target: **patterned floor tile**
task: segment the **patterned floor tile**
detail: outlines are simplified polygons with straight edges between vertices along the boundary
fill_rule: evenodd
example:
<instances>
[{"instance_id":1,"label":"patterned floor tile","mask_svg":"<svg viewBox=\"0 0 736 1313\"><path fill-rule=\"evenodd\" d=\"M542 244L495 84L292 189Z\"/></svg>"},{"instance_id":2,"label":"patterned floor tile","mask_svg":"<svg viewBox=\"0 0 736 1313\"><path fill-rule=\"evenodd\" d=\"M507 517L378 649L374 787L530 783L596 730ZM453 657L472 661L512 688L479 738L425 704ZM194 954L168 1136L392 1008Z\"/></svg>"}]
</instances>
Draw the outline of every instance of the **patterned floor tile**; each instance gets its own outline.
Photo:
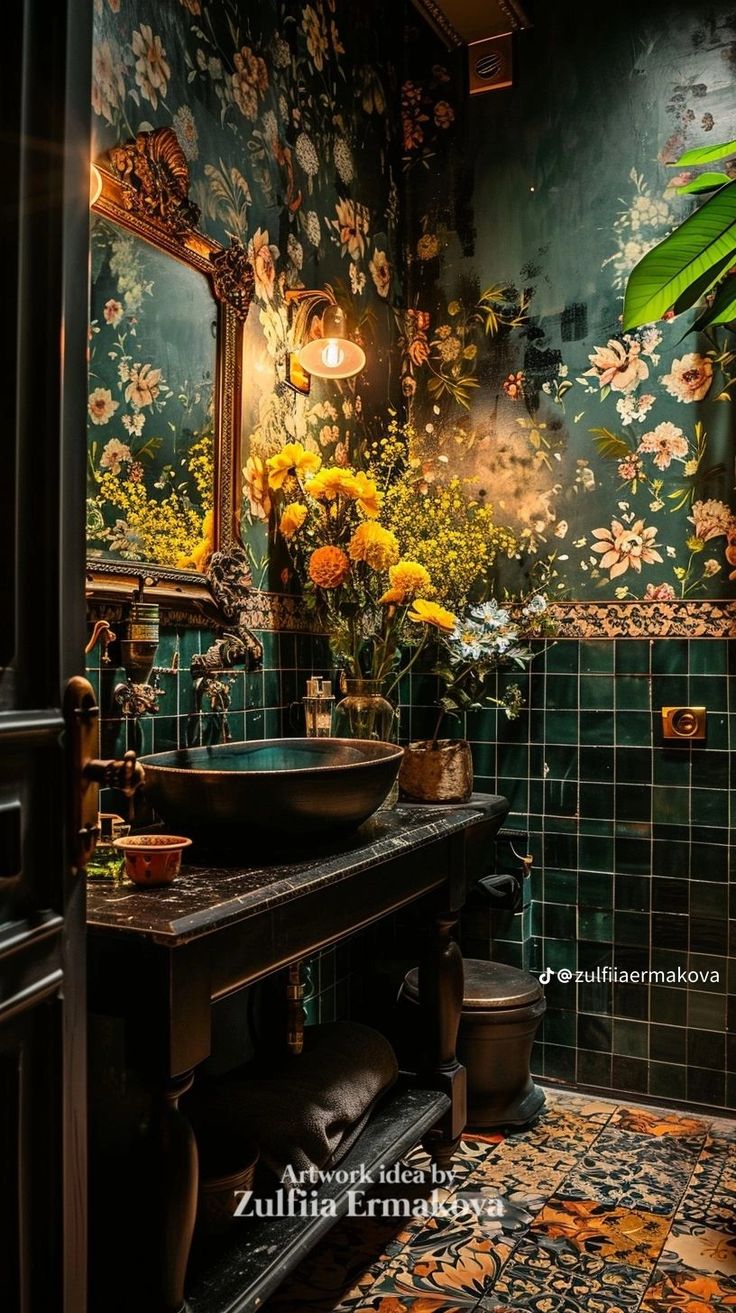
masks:
<instances>
[{"instance_id":1,"label":"patterned floor tile","mask_svg":"<svg viewBox=\"0 0 736 1313\"><path fill-rule=\"evenodd\" d=\"M539 1259L539 1251L533 1246L521 1246L513 1262L508 1264L495 1286L490 1307L532 1310L536 1313L575 1313L579 1310L589 1313L636 1313L649 1275L618 1263L608 1263L601 1259L579 1254L574 1270L557 1266L550 1260L546 1266Z\"/></svg>"},{"instance_id":2,"label":"patterned floor tile","mask_svg":"<svg viewBox=\"0 0 736 1313\"><path fill-rule=\"evenodd\" d=\"M670 1216L674 1213L692 1177L697 1161L698 1146L681 1140L656 1138L607 1127L568 1175L558 1192L561 1197L573 1199L591 1199L619 1207L641 1209Z\"/></svg>"},{"instance_id":3,"label":"patterned floor tile","mask_svg":"<svg viewBox=\"0 0 736 1313\"><path fill-rule=\"evenodd\" d=\"M459 1221L436 1217L430 1219L385 1267L371 1294L395 1294L399 1296L427 1296L455 1299L462 1295L463 1299L477 1302L495 1283L513 1248L513 1242L486 1234L482 1221Z\"/></svg>"},{"instance_id":4,"label":"patterned floor tile","mask_svg":"<svg viewBox=\"0 0 736 1313\"><path fill-rule=\"evenodd\" d=\"M559 1090L547 1090L545 1092L547 1107L552 1108L561 1108L602 1125L609 1122L619 1107L616 1100L596 1099L586 1095L581 1095Z\"/></svg>"},{"instance_id":5,"label":"patterned floor tile","mask_svg":"<svg viewBox=\"0 0 736 1313\"><path fill-rule=\"evenodd\" d=\"M466 1313L477 1308L477 1303L473 1298L459 1302L455 1299L449 1300L425 1296L412 1296L388 1294L380 1294L371 1297L357 1305L352 1313Z\"/></svg>"},{"instance_id":6,"label":"patterned floor tile","mask_svg":"<svg viewBox=\"0 0 736 1313\"><path fill-rule=\"evenodd\" d=\"M660 1263L666 1265L686 1267L700 1273L716 1274L736 1280L736 1214L732 1213L723 1220L720 1229L691 1222L675 1222L667 1239Z\"/></svg>"},{"instance_id":7,"label":"patterned floor tile","mask_svg":"<svg viewBox=\"0 0 736 1313\"><path fill-rule=\"evenodd\" d=\"M350 1218L340 1224L268 1303L268 1313L494 1313L723 1313L736 1313L736 1122L700 1118L667 1109L635 1106L555 1090L547 1092L547 1105L534 1127L507 1135L474 1133L464 1138L455 1159L453 1180L436 1194L447 1210L432 1217ZM431 1165L425 1151L417 1148L406 1164L425 1171ZM428 1196L436 1184L429 1180L411 1187L411 1194ZM450 1206L465 1210L453 1216Z\"/></svg>"},{"instance_id":8,"label":"patterned floor tile","mask_svg":"<svg viewBox=\"0 0 736 1313\"><path fill-rule=\"evenodd\" d=\"M683 1114L677 1114L663 1110L651 1109L643 1107L619 1107L612 1119L611 1125L634 1133L651 1135L659 1138L664 1137L703 1141L708 1131L710 1125L709 1121Z\"/></svg>"},{"instance_id":9,"label":"patterned floor tile","mask_svg":"<svg viewBox=\"0 0 736 1313\"><path fill-rule=\"evenodd\" d=\"M686 1269L657 1272L653 1281L650 1285L640 1306L641 1313L675 1313L678 1309L688 1313L719 1313L723 1310L736 1308L736 1283L723 1278L693 1272Z\"/></svg>"},{"instance_id":10,"label":"patterned floor tile","mask_svg":"<svg viewBox=\"0 0 736 1313\"><path fill-rule=\"evenodd\" d=\"M530 1230L529 1238L552 1253L564 1255L588 1254L644 1270L652 1268L661 1251L670 1226L668 1219L654 1213L604 1205L596 1201L567 1200L555 1195L539 1214Z\"/></svg>"}]
</instances>

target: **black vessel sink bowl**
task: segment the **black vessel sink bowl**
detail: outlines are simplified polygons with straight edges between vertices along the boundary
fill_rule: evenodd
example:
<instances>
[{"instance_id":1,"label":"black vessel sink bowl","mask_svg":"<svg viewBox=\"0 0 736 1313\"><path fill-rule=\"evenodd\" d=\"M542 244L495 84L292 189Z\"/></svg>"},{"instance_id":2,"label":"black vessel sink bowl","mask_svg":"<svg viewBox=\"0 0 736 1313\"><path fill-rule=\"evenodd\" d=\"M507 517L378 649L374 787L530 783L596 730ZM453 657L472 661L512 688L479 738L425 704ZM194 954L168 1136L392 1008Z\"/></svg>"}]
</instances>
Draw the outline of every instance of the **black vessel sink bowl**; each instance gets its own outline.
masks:
<instances>
[{"instance_id":1,"label":"black vessel sink bowl","mask_svg":"<svg viewBox=\"0 0 736 1313\"><path fill-rule=\"evenodd\" d=\"M323 836L355 829L382 805L397 777L403 749L391 744L368 740L296 738L241 742L179 750L143 757L146 796L169 830L191 838L206 849L225 848L242 839L275 841L281 847L311 836Z\"/></svg>"}]
</instances>

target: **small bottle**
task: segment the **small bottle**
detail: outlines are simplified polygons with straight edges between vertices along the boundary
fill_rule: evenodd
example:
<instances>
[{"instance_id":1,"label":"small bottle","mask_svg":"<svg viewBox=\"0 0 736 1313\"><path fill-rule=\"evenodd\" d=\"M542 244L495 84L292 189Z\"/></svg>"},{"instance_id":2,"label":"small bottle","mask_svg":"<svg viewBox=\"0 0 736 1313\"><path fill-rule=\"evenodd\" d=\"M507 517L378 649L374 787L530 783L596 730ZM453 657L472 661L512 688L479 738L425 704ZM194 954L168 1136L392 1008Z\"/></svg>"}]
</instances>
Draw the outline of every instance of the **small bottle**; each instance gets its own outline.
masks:
<instances>
[{"instance_id":1,"label":"small bottle","mask_svg":"<svg viewBox=\"0 0 736 1313\"><path fill-rule=\"evenodd\" d=\"M313 677L307 680L306 695L303 699L307 737L330 737L332 733L332 718L335 699L330 680Z\"/></svg>"},{"instance_id":2,"label":"small bottle","mask_svg":"<svg viewBox=\"0 0 736 1313\"><path fill-rule=\"evenodd\" d=\"M98 820L100 831L98 842L93 856L88 863L86 871L88 880L115 880L121 872L124 861L122 853L114 846L116 839L126 837L132 828L117 814L99 813Z\"/></svg>"}]
</instances>

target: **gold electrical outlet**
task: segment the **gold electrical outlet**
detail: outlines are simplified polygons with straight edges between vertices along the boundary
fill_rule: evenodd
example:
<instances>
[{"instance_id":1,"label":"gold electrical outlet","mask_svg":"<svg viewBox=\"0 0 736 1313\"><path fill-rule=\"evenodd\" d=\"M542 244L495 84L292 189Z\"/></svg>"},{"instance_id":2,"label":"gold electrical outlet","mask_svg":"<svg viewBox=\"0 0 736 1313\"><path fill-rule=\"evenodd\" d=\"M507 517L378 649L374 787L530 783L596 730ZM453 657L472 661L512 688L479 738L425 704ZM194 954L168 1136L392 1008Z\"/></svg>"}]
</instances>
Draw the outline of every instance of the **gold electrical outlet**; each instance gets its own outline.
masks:
<instances>
[{"instance_id":1,"label":"gold electrical outlet","mask_svg":"<svg viewBox=\"0 0 736 1313\"><path fill-rule=\"evenodd\" d=\"M704 740L706 736L706 716L707 712L705 707L663 707L661 711L663 732L663 738L671 740Z\"/></svg>"}]
</instances>

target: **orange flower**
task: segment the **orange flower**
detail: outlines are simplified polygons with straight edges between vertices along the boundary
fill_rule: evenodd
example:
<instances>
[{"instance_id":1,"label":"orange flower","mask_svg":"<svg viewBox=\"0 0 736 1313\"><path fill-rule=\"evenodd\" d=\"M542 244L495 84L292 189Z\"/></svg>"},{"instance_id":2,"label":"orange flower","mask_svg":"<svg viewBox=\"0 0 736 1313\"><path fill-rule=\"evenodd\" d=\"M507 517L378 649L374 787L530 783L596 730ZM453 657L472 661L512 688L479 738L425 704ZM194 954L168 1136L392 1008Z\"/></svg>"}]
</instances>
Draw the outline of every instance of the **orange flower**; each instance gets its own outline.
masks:
<instances>
[{"instance_id":1,"label":"orange flower","mask_svg":"<svg viewBox=\"0 0 736 1313\"><path fill-rule=\"evenodd\" d=\"M327 589L338 588L345 580L349 572L349 561L347 555L338 547L327 545L316 549L313 553L309 562L308 571L310 579L317 586Z\"/></svg>"}]
</instances>

